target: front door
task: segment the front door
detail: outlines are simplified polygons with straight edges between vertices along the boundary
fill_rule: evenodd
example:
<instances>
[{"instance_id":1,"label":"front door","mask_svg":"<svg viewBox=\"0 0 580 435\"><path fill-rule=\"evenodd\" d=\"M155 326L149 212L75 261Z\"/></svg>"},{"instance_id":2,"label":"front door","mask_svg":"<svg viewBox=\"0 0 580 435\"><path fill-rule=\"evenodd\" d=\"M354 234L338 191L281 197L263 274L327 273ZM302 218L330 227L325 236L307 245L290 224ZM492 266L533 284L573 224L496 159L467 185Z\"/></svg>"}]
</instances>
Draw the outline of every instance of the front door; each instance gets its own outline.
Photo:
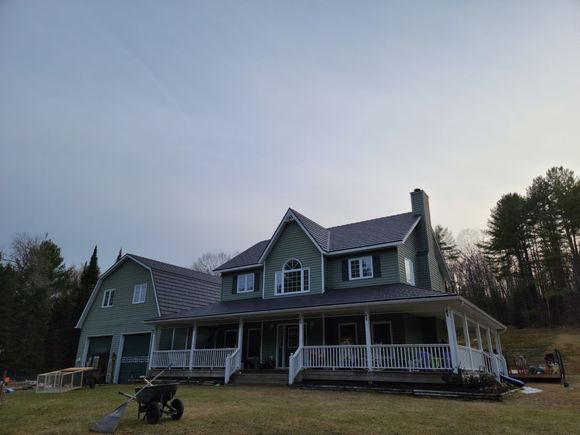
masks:
<instances>
[{"instance_id":1,"label":"front door","mask_svg":"<svg viewBox=\"0 0 580 435\"><path fill-rule=\"evenodd\" d=\"M277 346L278 351L277 356L277 368L287 368L289 365L289 356L297 350L299 341L298 334L298 326L294 324L289 325L278 325Z\"/></svg>"}]
</instances>

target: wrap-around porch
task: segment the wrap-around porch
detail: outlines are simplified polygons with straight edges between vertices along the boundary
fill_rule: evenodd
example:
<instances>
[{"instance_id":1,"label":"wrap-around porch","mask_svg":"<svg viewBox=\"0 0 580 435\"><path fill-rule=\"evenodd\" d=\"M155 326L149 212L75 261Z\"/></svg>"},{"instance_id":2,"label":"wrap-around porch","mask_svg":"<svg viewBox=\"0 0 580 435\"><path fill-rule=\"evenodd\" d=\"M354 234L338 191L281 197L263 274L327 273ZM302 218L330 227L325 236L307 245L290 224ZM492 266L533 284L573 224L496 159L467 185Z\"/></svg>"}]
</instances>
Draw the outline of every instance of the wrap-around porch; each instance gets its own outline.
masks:
<instances>
[{"instance_id":1,"label":"wrap-around porch","mask_svg":"<svg viewBox=\"0 0 580 435\"><path fill-rule=\"evenodd\" d=\"M507 374L507 368L502 353L498 327L483 314L472 308L464 310L448 307L416 306L397 309L375 306L360 309L301 312L280 316L242 317L221 320L211 319L194 320L192 326L181 324L158 326L156 330L155 349L151 354L149 367L154 371L171 366L171 376L202 377L209 373L229 383L233 376L243 371L287 371L289 385L302 377L315 378L325 372L332 371L334 379L347 378L346 371L370 374L405 373L409 380L428 374L456 373L460 370L492 374L498 379L501 374Z\"/></svg>"}]
</instances>

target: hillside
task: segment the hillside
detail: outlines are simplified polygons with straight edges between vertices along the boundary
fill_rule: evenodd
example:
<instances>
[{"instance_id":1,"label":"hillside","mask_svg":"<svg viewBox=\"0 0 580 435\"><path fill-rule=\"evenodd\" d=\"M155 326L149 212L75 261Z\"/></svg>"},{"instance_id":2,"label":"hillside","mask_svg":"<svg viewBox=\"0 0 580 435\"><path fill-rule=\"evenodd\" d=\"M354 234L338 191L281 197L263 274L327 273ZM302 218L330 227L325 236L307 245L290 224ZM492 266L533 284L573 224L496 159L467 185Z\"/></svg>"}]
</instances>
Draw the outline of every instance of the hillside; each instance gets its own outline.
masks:
<instances>
[{"instance_id":1,"label":"hillside","mask_svg":"<svg viewBox=\"0 0 580 435\"><path fill-rule=\"evenodd\" d=\"M580 328L543 328L517 329L510 327L502 337L502 345L504 352L508 357L510 365L513 365L517 355L522 354L526 357L529 363L533 363L542 362L545 351L547 351L558 348L562 354L568 376L571 374L576 375L580 374Z\"/></svg>"}]
</instances>

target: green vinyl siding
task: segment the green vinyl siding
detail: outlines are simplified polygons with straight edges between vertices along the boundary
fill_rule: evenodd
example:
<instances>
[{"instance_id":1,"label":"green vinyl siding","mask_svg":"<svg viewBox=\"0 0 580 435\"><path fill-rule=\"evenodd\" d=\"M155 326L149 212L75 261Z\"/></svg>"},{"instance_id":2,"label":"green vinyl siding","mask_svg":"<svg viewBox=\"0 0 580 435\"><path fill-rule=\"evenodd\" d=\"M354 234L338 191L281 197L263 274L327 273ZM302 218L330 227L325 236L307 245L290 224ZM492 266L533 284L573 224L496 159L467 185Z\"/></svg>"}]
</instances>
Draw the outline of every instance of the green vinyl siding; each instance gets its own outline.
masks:
<instances>
[{"instance_id":1,"label":"green vinyl siding","mask_svg":"<svg viewBox=\"0 0 580 435\"><path fill-rule=\"evenodd\" d=\"M275 296L275 271L281 271L284 264L287 260L293 258L299 260L304 268L310 268L310 289L309 294L322 293L321 253L296 222L287 222L280 235L269 254L265 260L265 281L264 298L283 297L283 296ZM293 296L292 293L284 296ZM305 293L296 293L299 295Z\"/></svg>"},{"instance_id":2,"label":"green vinyl siding","mask_svg":"<svg viewBox=\"0 0 580 435\"><path fill-rule=\"evenodd\" d=\"M250 269L246 270L241 270L238 272L223 273L221 277L222 279L222 290L221 297L223 301L258 298L262 298L262 284L263 282L261 269ZM234 278L240 275L247 274L252 273L258 274L254 281L255 287L254 292L238 294L234 292Z\"/></svg>"},{"instance_id":3,"label":"green vinyl siding","mask_svg":"<svg viewBox=\"0 0 580 435\"><path fill-rule=\"evenodd\" d=\"M157 317L158 313L153 286L149 271L136 263L128 259L108 276L103 281L89 310L82 326L76 360L76 366L84 364L83 357L88 337L103 336L113 336L107 378L110 383L114 379L115 368L112 360L113 352L119 359L122 352L120 348L121 335L150 332L154 330L153 326L144 324L143 320ZM147 284L145 303L132 304L133 291L134 285L143 283ZM104 293L107 289L116 289L113 301L113 306L105 308L101 307Z\"/></svg>"},{"instance_id":4,"label":"green vinyl siding","mask_svg":"<svg viewBox=\"0 0 580 435\"><path fill-rule=\"evenodd\" d=\"M376 285L390 284L399 282L399 269L397 257L397 248L392 248L385 250L354 254L350 256L330 257L326 259L325 281L328 289L339 289L361 287ZM347 281L343 281L342 266L344 260L350 258L357 258L363 256L372 256L379 255L380 263L381 276L372 278Z\"/></svg>"}]
</instances>

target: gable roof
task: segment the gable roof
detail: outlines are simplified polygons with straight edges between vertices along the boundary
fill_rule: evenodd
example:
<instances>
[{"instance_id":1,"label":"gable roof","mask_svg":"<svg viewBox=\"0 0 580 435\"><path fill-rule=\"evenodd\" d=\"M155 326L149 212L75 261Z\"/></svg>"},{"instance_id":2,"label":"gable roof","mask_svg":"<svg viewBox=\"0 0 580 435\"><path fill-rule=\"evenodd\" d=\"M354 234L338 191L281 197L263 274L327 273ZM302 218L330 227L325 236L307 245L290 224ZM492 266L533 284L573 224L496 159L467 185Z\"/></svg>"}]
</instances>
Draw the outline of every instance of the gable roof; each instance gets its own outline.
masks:
<instances>
[{"instance_id":1,"label":"gable roof","mask_svg":"<svg viewBox=\"0 0 580 435\"><path fill-rule=\"evenodd\" d=\"M126 254L100 276L79 319L75 328L81 328L101 286L104 280L122 265L128 261L133 261L148 270L151 277L158 315L168 315L186 309L203 306L220 300L221 292L221 278L186 268L131 254Z\"/></svg>"},{"instance_id":2,"label":"gable roof","mask_svg":"<svg viewBox=\"0 0 580 435\"><path fill-rule=\"evenodd\" d=\"M215 271L230 271L238 269L248 268L252 266L259 267L276 241L284 227L284 223L294 219L322 253L329 255L337 255L348 251L393 246L403 243L418 223L421 217L410 212L363 221L329 228L325 228L293 209L289 208L276 230L272 238L258 243L215 269Z\"/></svg>"},{"instance_id":3,"label":"gable roof","mask_svg":"<svg viewBox=\"0 0 580 435\"><path fill-rule=\"evenodd\" d=\"M251 247L247 249L228 261L216 268L215 271L219 271L227 269L230 270L238 268L245 268L249 266L260 266L259 260L266 247L270 241L269 239L257 243Z\"/></svg>"}]
</instances>

